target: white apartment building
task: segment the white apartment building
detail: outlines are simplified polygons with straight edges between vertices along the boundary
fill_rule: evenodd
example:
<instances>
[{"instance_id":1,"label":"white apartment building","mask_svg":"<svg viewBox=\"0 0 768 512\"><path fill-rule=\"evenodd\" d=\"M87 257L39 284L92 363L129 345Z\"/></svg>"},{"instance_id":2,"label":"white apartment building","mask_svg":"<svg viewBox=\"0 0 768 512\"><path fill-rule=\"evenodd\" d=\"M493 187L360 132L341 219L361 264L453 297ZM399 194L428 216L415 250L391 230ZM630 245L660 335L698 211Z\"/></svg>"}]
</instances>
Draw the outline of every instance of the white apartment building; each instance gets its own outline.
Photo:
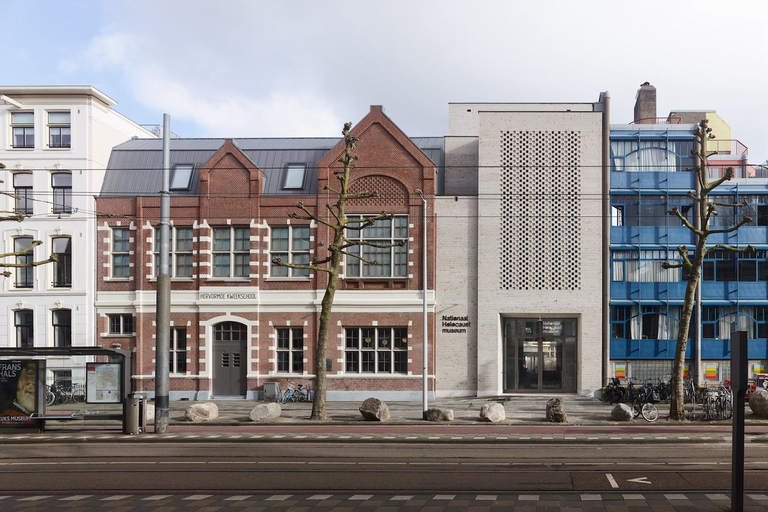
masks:
<instances>
[{"instance_id":1,"label":"white apartment building","mask_svg":"<svg viewBox=\"0 0 768 512\"><path fill-rule=\"evenodd\" d=\"M23 249L34 241L42 242L26 256L6 258L5 262L41 261L56 253L60 261L31 268L11 269L11 277L0 277L0 347L42 347L95 346L95 272L96 222L94 197L100 190L112 147L135 137L155 137L152 133L114 110L115 101L92 86L0 86L0 192L0 210L8 212L20 211L30 216L21 222L7 221L0 223L0 252L9 253ZM59 361L49 360L48 367L59 380L84 380L68 358Z\"/></svg>"},{"instance_id":2,"label":"white apartment building","mask_svg":"<svg viewBox=\"0 0 768 512\"><path fill-rule=\"evenodd\" d=\"M445 139L445 171L442 196L436 199L435 209L438 220L436 334L438 396L493 396L505 393L576 393L590 395L601 386L603 292L601 288L603 238L601 203L603 180L603 152L608 140L606 103L603 95L596 103L453 103L449 105L449 134Z\"/></svg>"}]
</instances>

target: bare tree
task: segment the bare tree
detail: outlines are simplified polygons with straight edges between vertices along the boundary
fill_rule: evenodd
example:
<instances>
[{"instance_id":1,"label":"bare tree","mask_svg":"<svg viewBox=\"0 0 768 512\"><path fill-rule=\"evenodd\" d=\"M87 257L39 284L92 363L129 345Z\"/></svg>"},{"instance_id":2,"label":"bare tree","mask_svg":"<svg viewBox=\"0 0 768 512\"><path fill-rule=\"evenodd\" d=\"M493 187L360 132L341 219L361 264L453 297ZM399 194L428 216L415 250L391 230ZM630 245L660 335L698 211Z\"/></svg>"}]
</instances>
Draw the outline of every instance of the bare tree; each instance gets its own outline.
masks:
<instances>
[{"instance_id":1,"label":"bare tree","mask_svg":"<svg viewBox=\"0 0 768 512\"><path fill-rule=\"evenodd\" d=\"M403 244L372 243L361 240L350 240L346 235L347 229L360 230L373 225L379 220L392 219L393 215L382 212L375 215L358 218L348 218L346 211L349 200L363 200L377 197L377 191L349 192L351 176L355 168L354 162L358 157L352 154L358 139L351 134L352 123L347 122L342 131L345 145L344 156L338 160L343 165L343 169L333 172L338 181L338 190L325 185L324 189L337 195L336 203L326 203L327 217L322 217L300 202L295 205L302 213L290 213L289 218L315 222L328 228L332 236L332 242L325 248L326 254L322 257L315 256L308 265L285 262L278 256L271 261L276 265L328 274L328 280L322 301L318 330L315 363L316 381L311 420L326 420L326 356L328 336L335 293L337 289L340 271L340 265L344 256L357 259L369 264L375 265L379 263L365 258L364 251L350 252L350 248L357 246L366 246L374 248L389 248Z\"/></svg>"},{"instance_id":2,"label":"bare tree","mask_svg":"<svg viewBox=\"0 0 768 512\"><path fill-rule=\"evenodd\" d=\"M682 268L687 284L678 333L672 376L672 391L669 418L675 421L685 420L684 399L684 376L683 371L690 324L695 304L697 288L701 278L701 271L705 256L718 250L734 252L749 252L755 250L751 245L743 248L737 248L722 243L707 248L707 239L711 234L729 233L735 231L745 224L750 224L753 219L747 215L733 226L715 229L710 229L710 222L714 216L718 215L718 207L737 208L748 206L746 202L738 203L722 203L710 200L709 196L718 186L734 177L733 168L727 168L724 176L712 182L708 181L708 158L715 153L707 151L707 141L714 138L708 125L708 121L704 119L700 123L695 135L697 149L691 152L697 159L695 172L698 183L698 192L689 191L688 196L694 200L698 222L691 223L676 206L667 212L676 217L694 234L695 248L693 255L689 254L689 250L685 245L677 248L682 263L662 263L663 268Z\"/></svg>"},{"instance_id":3,"label":"bare tree","mask_svg":"<svg viewBox=\"0 0 768 512\"><path fill-rule=\"evenodd\" d=\"M49 258L45 260L20 263L16 262L6 262L7 257L17 259L22 256L25 256L34 250L34 248L42 244L42 242L35 240L30 245L19 251L3 253L0 253L0 270L0 275L7 277L12 276L10 268L27 268L34 267L58 261L57 254L51 254ZM0 222L7 221L12 221L21 222L30 215L15 211L0 211ZM14 195L3 191L2 194L15 199ZM0 184L5 182L0 179Z\"/></svg>"}]
</instances>

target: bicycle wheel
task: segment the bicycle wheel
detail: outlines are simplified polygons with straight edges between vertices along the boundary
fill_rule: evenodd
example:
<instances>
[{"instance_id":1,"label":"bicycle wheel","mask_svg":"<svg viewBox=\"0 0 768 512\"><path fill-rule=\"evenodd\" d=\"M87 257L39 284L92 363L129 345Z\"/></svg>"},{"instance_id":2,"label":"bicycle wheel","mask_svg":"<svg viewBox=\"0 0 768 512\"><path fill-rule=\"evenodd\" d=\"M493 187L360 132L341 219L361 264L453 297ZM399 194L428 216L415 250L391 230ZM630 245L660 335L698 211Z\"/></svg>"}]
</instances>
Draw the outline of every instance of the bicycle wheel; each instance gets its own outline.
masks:
<instances>
[{"instance_id":1,"label":"bicycle wheel","mask_svg":"<svg viewBox=\"0 0 768 512\"><path fill-rule=\"evenodd\" d=\"M54 404L56 400L56 395L49 389L51 388L46 388L45 395L46 405L50 406Z\"/></svg>"},{"instance_id":2,"label":"bicycle wheel","mask_svg":"<svg viewBox=\"0 0 768 512\"><path fill-rule=\"evenodd\" d=\"M642 403L638 402L634 402L632 406L633 416L633 418L637 418L641 415Z\"/></svg>"},{"instance_id":3,"label":"bicycle wheel","mask_svg":"<svg viewBox=\"0 0 768 512\"><path fill-rule=\"evenodd\" d=\"M733 414L733 412L732 403L729 401L725 401L723 404L722 411L722 415L724 419L728 419L732 418Z\"/></svg>"},{"instance_id":4,"label":"bicycle wheel","mask_svg":"<svg viewBox=\"0 0 768 512\"><path fill-rule=\"evenodd\" d=\"M86 396L84 387L81 385L77 385L73 387L72 394L72 398L75 403L80 403L85 402Z\"/></svg>"},{"instance_id":5,"label":"bicycle wheel","mask_svg":"<svg viewBox=\"0 0 768 512\"><path fill-rule=\"evenodd\" d=\"M641 413L644 419L649 422L654 422L658 419L659 415L657 407L653 404L647 403L642 406Z\"/></svg>"},{"instance_id":6,"label":"bicycle wheel","mask_svg":"<svg viewBox=\"0 0 768 512\"><path fill-rule=\"evenodd\" d=\"M283 403L289 403L289 402L293 401L293 394L294 396L293 390L289 389L283 393L282 400Z\"/></svg>"}]
</instances>

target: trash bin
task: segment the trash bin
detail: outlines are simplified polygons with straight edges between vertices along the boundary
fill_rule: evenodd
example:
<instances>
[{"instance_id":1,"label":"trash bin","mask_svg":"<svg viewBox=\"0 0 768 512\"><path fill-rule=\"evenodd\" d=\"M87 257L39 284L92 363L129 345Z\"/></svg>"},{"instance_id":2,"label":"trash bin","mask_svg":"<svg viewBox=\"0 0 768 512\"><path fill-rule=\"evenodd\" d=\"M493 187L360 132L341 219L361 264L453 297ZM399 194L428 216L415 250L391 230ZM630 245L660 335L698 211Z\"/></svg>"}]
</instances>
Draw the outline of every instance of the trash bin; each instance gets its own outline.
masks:
<instances>
[{"instance_id":1,"label":"trash bin","mask_svg":"<svg viewBox=\"0 0 768 512\"><path fill-rule=\"evenodd\" d=\"M123 433L132 435L146 432L146 395L137 393L133 393L128 395L124 402L123 429Z\"/></svg>"}]
</instances>

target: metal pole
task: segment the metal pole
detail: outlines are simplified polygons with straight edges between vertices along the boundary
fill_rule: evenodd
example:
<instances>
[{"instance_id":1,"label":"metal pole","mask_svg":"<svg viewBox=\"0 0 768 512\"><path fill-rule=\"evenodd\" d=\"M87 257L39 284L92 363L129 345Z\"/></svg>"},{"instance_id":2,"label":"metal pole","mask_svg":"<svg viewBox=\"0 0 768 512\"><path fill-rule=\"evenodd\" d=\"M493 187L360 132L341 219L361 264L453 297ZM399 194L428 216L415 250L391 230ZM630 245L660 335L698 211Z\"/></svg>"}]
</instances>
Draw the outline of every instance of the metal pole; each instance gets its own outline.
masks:
<instances>
[{"instance_id":1,"label":"metal pole","mask_svg":"<svg viewBox=\"0 0 768 512\"><path fill-rule=\"evenodd\" d=\"M163 120L163 161L162 184L160 207L160 263L157 281L156 318L155 389L155 433L165 433L168 427L169 415L169 353L170 331L170 274L169 270L170 232L170 116L164 113Z\"/></svg>"},{"instance_id":2,"label":"metal pole","mask_svg":"<svg viewBox=\"0 0 768 512\"><path fill-rule=\"evenodd\" d=\"M428 327L427 304L428 279L427 256L427 202L422 191L418 189L416 191L423 203L423 235L422 237L423 247L422 251L423 255L422 274L423 278L422 292L423 320L423 369L422 373L423 377L422 403L423 413L423 419L427 420L428 400Z\"/></svg>"},{"instance_id":3,"label":"metal pole","mask_svg":"<svg viewBox=\"0 0 768 512\"><path fill-rule=\"evenodd\" d=\"M747 387L748 363L748 337L746 331L737 331L731 333L731 387L733 394L732 447L732 473L731 512L742 512L744 496L745 420L745 396Z\"/></svg>"}]
</instances>

